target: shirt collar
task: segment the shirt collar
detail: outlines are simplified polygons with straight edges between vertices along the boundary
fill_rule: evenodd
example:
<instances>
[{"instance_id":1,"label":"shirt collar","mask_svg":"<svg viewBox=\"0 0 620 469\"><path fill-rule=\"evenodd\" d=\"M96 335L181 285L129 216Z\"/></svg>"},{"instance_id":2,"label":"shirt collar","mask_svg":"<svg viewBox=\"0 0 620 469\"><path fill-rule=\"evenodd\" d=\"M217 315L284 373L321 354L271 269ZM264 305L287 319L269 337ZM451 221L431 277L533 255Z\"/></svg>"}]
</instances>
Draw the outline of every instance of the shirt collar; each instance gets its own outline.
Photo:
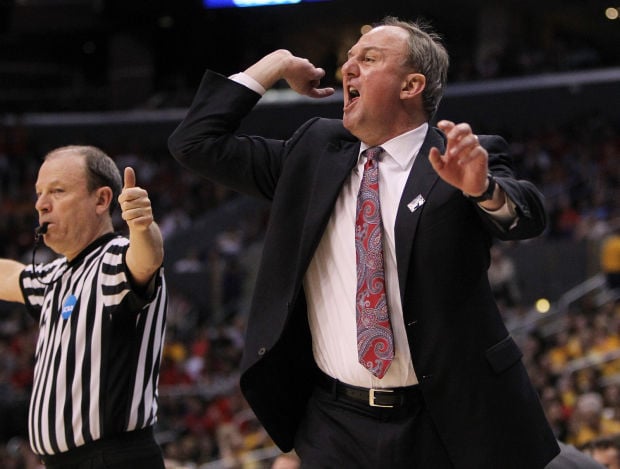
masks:
<instances>
[{"instance_id":1,"label":"shirt collar","mask_svg":"<svg viewBox=\"0 0 620 469\"><path fill-rule=\"evenodd\" d=\"M428 123L425 123L415 129L406 132L389 140L380 146L400 165L402 169L410 168L414 159L422 145L428 129ZM360 154L358 162L361 162L363 151L370 147L365 143L361 141L360 150Z\"/></svg>"}]
</instances>

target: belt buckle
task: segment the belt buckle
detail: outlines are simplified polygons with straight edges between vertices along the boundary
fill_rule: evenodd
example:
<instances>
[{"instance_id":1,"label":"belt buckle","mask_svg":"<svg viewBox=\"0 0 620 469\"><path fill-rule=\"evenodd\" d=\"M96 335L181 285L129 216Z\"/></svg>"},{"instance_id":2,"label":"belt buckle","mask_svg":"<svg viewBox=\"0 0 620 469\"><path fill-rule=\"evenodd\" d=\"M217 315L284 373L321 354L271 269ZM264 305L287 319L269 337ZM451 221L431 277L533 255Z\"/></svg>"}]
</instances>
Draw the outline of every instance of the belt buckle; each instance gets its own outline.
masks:
<instances>
[{"instance_id":1,"label":"belt buckle","mask_svg":"<svg viewBox=\"0 0 620 469\"><path fill-rule=\"evenodd\" d=\"M368 402L371 407L392 408L395 406L393 405L385 405L377 404L375 401L375 393L379 392L380 393L392 393L395 391L388 389L378 389L370 388L369 391L369 402Z\"/></svg>"}]
</instances>

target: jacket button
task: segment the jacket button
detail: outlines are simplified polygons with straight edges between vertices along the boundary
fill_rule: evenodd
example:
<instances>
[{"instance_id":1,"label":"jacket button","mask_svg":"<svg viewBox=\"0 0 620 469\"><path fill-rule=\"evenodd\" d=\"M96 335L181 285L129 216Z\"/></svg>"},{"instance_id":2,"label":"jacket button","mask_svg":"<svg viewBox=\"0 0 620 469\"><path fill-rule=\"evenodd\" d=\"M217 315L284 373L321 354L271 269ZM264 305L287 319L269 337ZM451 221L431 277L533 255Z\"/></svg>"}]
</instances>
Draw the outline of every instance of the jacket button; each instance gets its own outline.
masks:
<instances>
[{"instance_id":1,"label":"jacket button","mask_svg":"<svg viewBox=\"0 0 620 469\"><path fill-rule=\"evenodd\" d=\"M261 356L262 356L266 353L267 349L265 347L261 347L258 351L258 355Z\"/></svg>"}]
</instances>

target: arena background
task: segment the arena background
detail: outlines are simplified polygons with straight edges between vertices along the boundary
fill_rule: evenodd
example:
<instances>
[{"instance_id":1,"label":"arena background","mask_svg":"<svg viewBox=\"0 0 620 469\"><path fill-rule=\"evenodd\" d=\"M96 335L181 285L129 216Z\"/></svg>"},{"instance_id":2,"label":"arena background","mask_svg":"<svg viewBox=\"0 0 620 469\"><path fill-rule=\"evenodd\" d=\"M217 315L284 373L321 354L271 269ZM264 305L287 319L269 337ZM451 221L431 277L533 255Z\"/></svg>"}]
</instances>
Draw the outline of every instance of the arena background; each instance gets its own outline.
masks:
<instances>
[{"instance_id":1,"label":"arena background","mask_svg":"<svg viewBox=\"0 0 620 469\"><path fill-rule=\"evenodd\" d=\"M218 468L267 468L278 453L238 393L236 368L243 340L243 326L269 207L206 182L181 169L166 150L167 137L181 120L206 67L227 74L241 70L272 49L285 47L327 69L325 84L339 87L338 67L363 26L389 14L407 18L425 18L444 36L451 58L450 83L437 117L470 122L477 133L500 133L508 139L520 175L535 181L544 193L552 224L540 239L519 243L498 244L490 274L507 322L524 351L526 363L559 439L580 446L598 437L620 433L620 312L617 292L608 288L600 264L601 245L620 225L620 53L620 5L617 0L484 1L321 1L248 8L209 8L199 1L93 0L0 0L0 256L29 261L32 247L34 178L41 158L49 149L74 142L101 145L121 166L135 165L139 183L149 189L166 242L166 267L172 298L160 387L161 405L157 435L171 467ZM25 421L32 371L32 352L37 329L18 306L0 302L0 467L37 467L27 447ZM299 98L282 85L268 93L240 131L285 138L310 116L341 117L341 92L321 102Z\"/></svg>"}]
</instances>

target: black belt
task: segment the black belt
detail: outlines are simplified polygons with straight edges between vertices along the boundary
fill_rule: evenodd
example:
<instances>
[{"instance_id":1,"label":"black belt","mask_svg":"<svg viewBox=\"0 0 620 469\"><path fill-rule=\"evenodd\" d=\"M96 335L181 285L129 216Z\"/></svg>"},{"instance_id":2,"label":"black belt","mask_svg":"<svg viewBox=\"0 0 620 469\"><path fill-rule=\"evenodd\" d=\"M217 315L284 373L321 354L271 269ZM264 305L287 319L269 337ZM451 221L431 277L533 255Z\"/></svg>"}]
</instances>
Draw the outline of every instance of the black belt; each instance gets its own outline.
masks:
<instances>
[{"instance_id":1,"label":"black belt","mask_svg":"<svg viewBox=\"0 0 620 469\"><path fill-rule=\"evenodd\" d=\"M335 394L339 399L348 400L357 404L364 404L370 407L390 408L401 407L410 403L420 403L422 397L419 385L393 388L367 388L349 385L341 382L319 371L317 382L318 386L327 392Z\"/></svg>"}]
</instances>

